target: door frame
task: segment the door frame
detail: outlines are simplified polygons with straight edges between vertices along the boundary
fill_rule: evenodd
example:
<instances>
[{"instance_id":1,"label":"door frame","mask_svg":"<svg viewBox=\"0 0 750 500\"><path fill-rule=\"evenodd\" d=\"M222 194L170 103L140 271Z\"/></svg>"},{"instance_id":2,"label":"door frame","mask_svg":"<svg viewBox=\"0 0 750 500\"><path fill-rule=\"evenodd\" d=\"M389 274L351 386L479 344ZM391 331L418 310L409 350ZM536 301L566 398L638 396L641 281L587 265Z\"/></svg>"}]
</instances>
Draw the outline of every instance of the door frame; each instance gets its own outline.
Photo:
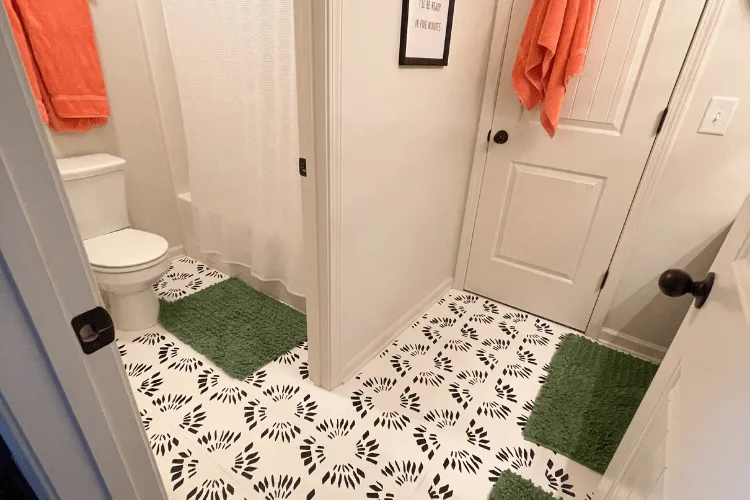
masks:
<instances>
[{"instance_id":1,"label":"door frame","mask_svg":"<svg viewBox=\"0 0 750 500\"><path fill-rule=\"evenodd\" d=\"M341 19L343 0L294 0L295 50L297 69L297 84L300 157L306 159L306 177L302 177L304 247L307 266L307 329L310 360L310 378L317 385L331 391L351 375L341 370L340 354L341 334L340 324L341 202L340 176L341 168Z\"/></svg>"},{"instance_id":2,"label":"door frame","mask_svg":"<svg viewBox=\"0 0 750 500\"><path fill-rule=\"evenodd\" d=\"M338 264L340 260L339 230L340 224L338 176L339 170L339 158L337 146L339 137L338 100L330 100L332 86L338 89L338 80L327 72L327 61L334 56L330 38L337 30L325 30L334 17L340 20L340 5L335 17L326 7L327 2L311 0L294 0L295 48L298 102L299 140L300 157L306 160L307 176L302 178L304 248L308 271L306 305L309 358L318 360L310 365L310 378L317 385L330 390L342 382L332 368L338 353L339 335Z\"/></svg>"},{"instance_id":3,"label":"door frame","mask_svg":"<svg viewBox=\"0 0 750 500\"><path fill-rule=\"evenodd\" d=\"M668 105L669 110L661 131L655 139L610 264L606 286L601 290L584 334L595 340L599 339L605 319L613 302L616 289L624 274L627 261L634 249L633 245L644 219L644 212L653 199L653 188L663 174L671 150L677 139L679 125L689 102L692 91L701 73L702 62L725 0L705 0L704 8ZM481 106L475 150L472 162L468 192L454 278L454 288L464 290L480 194L490 143L487 132L491 130L510 17L512 2L500 2L497 9L490 49L490 57ZM679 24L680 19L674 18L667 21Z\"/></svg>"},{"instance_id":4,"label":"door frame","mask_svg":"<svg viewBox=\"0 0 750 500\"><path fill-rule=\"evenodd\" d=\"M116 347L112 343L88 356L83 353L70 324L72 317L102 304L64 193L61 180L35 104L5 11L0 9L0 146L0 253L4 286L3 305L9 316L8 337L3 349L7 366L14 366L13 377L0 377L0 413L8 425L2 429L12 438L34 474L38 488L51 499L72 497L134 499L167 498Z\"/></svg>"}]
</instances>

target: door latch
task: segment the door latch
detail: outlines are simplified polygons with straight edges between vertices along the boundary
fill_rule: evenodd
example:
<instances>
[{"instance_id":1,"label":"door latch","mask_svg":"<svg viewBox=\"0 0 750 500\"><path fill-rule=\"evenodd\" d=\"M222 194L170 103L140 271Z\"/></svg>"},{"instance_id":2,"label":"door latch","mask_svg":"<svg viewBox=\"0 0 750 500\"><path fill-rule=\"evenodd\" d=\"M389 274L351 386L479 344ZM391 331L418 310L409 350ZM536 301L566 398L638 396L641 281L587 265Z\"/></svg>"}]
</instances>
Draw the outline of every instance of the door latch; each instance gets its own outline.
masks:
<instances>
[{"instance_id":1,"label":"door latch","mask_svg":"<svg viewBox=\"0 0 750 500\"><path fill-rule=\"evenodd\" d=\"M75 317L71 321L71 325L76 336L85 354L91 354L113 342L115 338L115 328L112 319L106 310L101 307L96 307Z\"/></svg>"}]
</instances>

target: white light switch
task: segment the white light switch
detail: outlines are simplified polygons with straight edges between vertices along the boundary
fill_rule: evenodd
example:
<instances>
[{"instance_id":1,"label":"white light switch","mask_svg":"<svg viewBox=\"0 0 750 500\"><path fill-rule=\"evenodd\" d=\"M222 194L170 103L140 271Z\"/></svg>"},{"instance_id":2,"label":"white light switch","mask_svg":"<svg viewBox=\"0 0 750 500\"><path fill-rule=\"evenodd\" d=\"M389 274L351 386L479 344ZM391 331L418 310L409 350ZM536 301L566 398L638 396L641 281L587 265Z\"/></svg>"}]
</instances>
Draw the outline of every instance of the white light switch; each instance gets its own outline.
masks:
<instances>
[{"instance_id":1,"label":"white light switch","mask_svg":"<svg viewBox=\"0 0 750 500\"><path fill-rule=\"evenodd\" d=\"M734 115L739 102L739 97L723 97L713 96L710 101L698 130L699 133L718 135L723 135L725 134Z\"/></svg>"}]
</instances>

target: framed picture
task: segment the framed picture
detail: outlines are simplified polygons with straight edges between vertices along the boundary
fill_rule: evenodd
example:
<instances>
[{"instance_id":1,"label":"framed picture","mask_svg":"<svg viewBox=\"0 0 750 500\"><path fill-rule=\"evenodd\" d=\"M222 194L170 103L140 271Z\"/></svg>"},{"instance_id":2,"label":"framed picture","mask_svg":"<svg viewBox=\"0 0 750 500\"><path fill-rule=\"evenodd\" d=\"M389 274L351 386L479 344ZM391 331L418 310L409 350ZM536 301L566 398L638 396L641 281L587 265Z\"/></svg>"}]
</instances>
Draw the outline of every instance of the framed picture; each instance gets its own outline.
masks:
<instances>
[{"instance_id":1,"label":"framed picture","mask_svg":"<svg viewBox=\"0 0 750 500\"><path fill-rule=\"evenodd\" d=\"M402 12L399 59L399 65L406 66L447 66L449 53L455 0L403 0Z\"/></svg>"}]
</instances>

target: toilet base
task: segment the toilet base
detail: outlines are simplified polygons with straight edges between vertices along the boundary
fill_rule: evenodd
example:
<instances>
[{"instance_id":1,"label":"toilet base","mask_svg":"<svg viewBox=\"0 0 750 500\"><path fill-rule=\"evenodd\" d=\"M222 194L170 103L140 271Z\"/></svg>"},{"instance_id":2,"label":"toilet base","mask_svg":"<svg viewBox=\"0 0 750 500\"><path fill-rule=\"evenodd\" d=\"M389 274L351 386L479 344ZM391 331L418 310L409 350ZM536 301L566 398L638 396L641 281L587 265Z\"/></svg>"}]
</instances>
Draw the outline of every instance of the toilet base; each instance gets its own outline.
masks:
<instances>
[{"instance_id":1,"label":"toilet base","mask_svg":"<svg viewBox=\"0 0 750 500\"><path fill-rule=\"evenodd\" d=\"M158 261L147 267L119 269L115 272L93 267L95 277L98 285L108 300L108 309L117 330L130 331L141 330L155 326L158 321L159 301L155 292L152 287L167 270L170 264L165 255Z\"/></svg>"},{"instance_id":2,"label":"toilet base","mask_svg":"<svg viewBox=\"0 0 750 500\"><path fill-rule=\"evenodd\" d=\"M109 309L116 329L124 331L133 331L146 329L156 325L158 321L159 305L158 299L154 291L150 288L135 293L124 295L110 292L108 293L109 303Z\"/></svg>"}]
</instances>

